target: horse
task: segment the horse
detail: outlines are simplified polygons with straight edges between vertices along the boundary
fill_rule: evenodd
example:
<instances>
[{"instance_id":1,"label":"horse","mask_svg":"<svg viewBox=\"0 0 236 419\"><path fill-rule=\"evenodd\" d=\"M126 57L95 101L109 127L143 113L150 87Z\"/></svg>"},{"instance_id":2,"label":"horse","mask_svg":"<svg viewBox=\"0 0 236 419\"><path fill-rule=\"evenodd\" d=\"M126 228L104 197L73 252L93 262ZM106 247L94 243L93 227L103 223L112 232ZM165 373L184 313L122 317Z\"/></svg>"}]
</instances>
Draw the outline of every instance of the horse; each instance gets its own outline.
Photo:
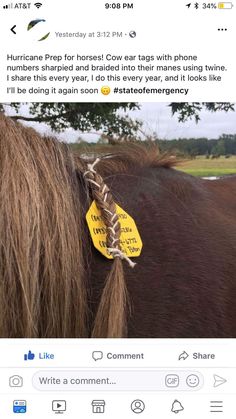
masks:
<instances>
[{"instance_id":1,"label":"horse","mask_svg":"<svg viewBox=\"0 0 236 419\"><path fill-rule=\"evenodd\" d=\"M0 338L122 338L211 338L236 337L236 220L236 176L213 181L193 177L173 168L176 163L173 158L160 154L155 147L130 146L98 161L95 169L88 169L88 163L66 145L53 138L39 135L33 128L26 127L0 113ZM101 192L107 193L109 207L114 213L114 203L120 205L136 222L143 244L141 255L135 259L136 264L133 269L117 252L111 260L106 258L94 248L85 219L92 200L99 201ZM114 233L119 244L119 224ZM99 184L99 189L91 180Z\"/></svg>"}]
</instances>

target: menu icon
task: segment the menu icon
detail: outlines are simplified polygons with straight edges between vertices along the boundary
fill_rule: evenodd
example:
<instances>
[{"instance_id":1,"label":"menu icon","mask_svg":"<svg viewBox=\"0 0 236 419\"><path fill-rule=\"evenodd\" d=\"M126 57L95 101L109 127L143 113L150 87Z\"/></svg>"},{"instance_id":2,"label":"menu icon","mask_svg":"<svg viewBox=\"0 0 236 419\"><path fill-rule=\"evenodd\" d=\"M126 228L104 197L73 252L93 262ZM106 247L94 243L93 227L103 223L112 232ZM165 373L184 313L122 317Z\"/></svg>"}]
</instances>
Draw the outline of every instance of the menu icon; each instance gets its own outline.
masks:
<instances>
[{"instance_id":1,"label":"menu icon","mask_svg":"<svg viewBox=\"0 0 236 419\"><path fill-rule=\"evenodd\" d=\"M210 401L210 412L213 413L223 413L223 401L219 401L219 400L217 401Z\"/></svg>"}]
</instances>

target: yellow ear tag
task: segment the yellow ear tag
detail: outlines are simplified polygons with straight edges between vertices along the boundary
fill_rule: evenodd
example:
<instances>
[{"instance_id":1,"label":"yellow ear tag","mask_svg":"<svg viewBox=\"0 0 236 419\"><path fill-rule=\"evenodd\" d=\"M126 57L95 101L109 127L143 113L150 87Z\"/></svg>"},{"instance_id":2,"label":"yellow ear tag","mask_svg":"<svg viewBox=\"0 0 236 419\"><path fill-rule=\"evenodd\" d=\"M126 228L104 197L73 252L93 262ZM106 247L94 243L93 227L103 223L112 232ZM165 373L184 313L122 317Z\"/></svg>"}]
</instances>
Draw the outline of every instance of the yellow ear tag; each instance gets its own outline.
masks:
<instances>
[{"instance_id":1,"label":"yellow ear tag","mask_svg":"<svg viewBox=\"0 0 236 419\"><path fill-rule=\"evenodd\" d=\"M142 246L142 241L137 228L135 222L132 217L128 214L120 207L116 203L116 212L118 216L121 228L120 244L122 252L129 257L137 257L141 254ZM106 227L102 219L100 210L97 207L95 201L93 201L86 215L86 219L93 243L96 249L109 259L113 259L113 256L109 254L107 250L106 241Z\"/></svg>"}]
</instances>

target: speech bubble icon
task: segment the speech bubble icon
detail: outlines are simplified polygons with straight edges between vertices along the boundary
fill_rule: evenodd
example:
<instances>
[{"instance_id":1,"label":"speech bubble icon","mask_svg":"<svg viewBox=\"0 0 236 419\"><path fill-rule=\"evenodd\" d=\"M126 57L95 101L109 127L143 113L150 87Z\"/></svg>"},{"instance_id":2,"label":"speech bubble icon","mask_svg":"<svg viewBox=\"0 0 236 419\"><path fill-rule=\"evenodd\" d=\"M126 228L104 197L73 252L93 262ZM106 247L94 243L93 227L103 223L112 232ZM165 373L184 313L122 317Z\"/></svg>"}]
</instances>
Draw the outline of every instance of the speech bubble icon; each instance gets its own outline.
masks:
<instances>
[{"instance_id":1,"label":"speech bubble icon","mask_svg":"<svg viewBox=\"0 0 236 419\"><path fill-rule=\"evenodd\" d=\"M92 353L92 357L95 361L100 360L103 358L103 352L101 351L93 351Z\"/></svg>"}]
</instances>

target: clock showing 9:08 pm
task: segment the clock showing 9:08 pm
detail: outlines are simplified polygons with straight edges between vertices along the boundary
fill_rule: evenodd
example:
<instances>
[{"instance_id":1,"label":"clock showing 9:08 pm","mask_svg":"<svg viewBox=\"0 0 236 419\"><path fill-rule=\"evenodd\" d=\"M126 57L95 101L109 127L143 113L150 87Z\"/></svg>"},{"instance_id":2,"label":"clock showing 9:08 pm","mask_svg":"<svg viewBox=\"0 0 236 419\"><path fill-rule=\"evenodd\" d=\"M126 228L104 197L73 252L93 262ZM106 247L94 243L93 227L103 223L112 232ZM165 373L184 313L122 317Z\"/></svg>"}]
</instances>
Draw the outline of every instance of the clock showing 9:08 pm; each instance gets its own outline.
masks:
<instances>
[{"instance_id":1,"label":"clock showing 9:08 pm","mask_svg":"<svg viewBox=\"0 0 236 419\"><path fill-rule=\"evenodd\" d=\"M105 4L105 8L108 9L126 9L126 10L130 9L134 9L134 4L132 3L122 3L110 2L106 2Z\"/></svg>"}]
</instances>

